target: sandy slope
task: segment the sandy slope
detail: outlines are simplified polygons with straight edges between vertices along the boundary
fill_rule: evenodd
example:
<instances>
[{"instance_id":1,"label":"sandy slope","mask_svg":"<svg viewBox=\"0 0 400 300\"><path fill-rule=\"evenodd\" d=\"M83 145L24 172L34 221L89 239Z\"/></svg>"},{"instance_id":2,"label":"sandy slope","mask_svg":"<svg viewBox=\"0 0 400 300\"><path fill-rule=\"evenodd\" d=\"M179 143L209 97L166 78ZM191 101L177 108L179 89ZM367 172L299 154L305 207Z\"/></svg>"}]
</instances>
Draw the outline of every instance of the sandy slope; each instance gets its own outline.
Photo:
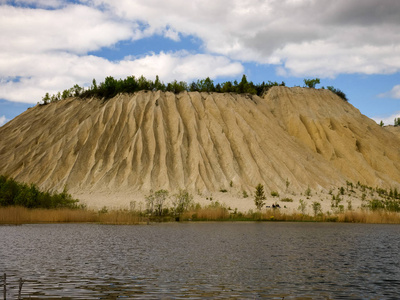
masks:
<instances>
[{"instance_id":1,"label":"sandy slope","mask_svg":"<svg viewBox=\"0 0 400 300\"><path fill-rule=\"evenodd\" d=\"M252 199L240 197L244 189L250 194L258 183L264 183L267 193L278 190L282 195L287 192L286 181L290 182L290 192L300 195L309 186L313 190L327 194L328 189L345 185L345 181L360 182L369 186L400 187L400 136L381 127L329 91L299 88L274 87L264 97L230 94L186 93L141 92L131 95L119 95L109 101L70 99L30 109L0 128L0 171L22 181L34 182L47 189L61 189L66 185L73 194L95 206L128 206L131 201L139 201L150 190L166 189L172 192L182 188L188 188L195 194L198 201L207 203L209 197L219 195L219 200L241 209L255 208ZM229 193L217 193L221 189L227 189Z\"/></svg>"}]
</instances>

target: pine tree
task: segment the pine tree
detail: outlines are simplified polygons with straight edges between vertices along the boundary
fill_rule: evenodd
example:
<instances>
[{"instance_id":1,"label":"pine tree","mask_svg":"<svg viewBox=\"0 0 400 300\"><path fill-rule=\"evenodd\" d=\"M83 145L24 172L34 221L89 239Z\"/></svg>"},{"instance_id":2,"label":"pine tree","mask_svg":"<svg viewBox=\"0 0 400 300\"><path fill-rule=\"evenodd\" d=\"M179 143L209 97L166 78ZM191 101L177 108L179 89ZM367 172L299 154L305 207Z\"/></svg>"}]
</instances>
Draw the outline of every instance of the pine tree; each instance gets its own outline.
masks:
<instances>
[{"instance_id":1,"label":"pine tree","mask_svg":"<svg viewBox=\"0 0 400 300\"><path fill-rule=\"evenodd\" d=\"M266 197L264 191L264 187L261 183L256 186L256 189L254 201L256 206L258 210L261 210L264 204L264 200L266 200Z\"/></svg>"}]
</instances>

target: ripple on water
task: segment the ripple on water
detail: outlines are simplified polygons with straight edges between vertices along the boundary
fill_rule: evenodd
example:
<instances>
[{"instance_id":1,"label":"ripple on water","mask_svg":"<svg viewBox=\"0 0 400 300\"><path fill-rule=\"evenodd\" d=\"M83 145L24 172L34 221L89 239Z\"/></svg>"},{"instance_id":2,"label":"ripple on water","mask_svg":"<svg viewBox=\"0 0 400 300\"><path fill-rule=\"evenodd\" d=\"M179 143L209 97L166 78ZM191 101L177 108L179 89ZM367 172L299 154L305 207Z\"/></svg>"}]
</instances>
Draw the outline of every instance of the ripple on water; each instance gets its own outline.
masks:
<instances>
[{"instance_id":1,"label":"ripple on water","mask_svg":"<svg viewBox=\"0 0 400 300\"><path fill-rule=\"evenodd\" d=\"M161 224L149 226L111 226L87 224L61 224L6 226L0 227L0 271L8 274L8 297L13 298L18 293L18 277L24 278L23 297L41 299L60 297L79 299L118 298L139 298L143 299L162 298L236 298L303 299L396 299L400 292L400 227L395 225L300 223L217 223Z\"/></svg>"}]
</instances>

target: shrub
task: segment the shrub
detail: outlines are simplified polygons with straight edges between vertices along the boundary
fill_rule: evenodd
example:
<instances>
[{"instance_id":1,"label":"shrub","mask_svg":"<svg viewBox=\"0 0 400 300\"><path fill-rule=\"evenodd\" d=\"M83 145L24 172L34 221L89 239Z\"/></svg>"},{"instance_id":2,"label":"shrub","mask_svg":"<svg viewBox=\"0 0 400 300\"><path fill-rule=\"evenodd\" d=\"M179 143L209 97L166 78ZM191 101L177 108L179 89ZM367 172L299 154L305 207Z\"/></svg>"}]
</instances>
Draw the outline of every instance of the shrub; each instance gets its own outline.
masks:
<instances>
[{"instance_id":1,"label":"shrub","mask_svg":"<svg viewBox=\"0 0 400 300\"><path fill-rule=\"evenodd\" d=\"M316 216L322 213L321 204L319 202L315 201L314 201L311 206L312 206L313 212L314 212L314 216Z\"/></svg>"},{"instance_id":2,"label":"shrub","mask_svg":"<svg viewBox=\"0 0 400 300\"><path fill-rule=\"evenodd\" d=\"M334 93L342 99L347 102L348 101L347 97L344 92L339 89L337 89L332 86L329 86L326 88Z\"/></svg>"},{"instance_id":3,"label":"shrub","mask_svg":"<svg viewBox=\"0 0 400 300\"><path fill-rule=\"evenodd\" d=\"M173 195L174 200L173 201L173 208L175 212L175 214L179 215L188 210L188 208L192 205L193 199L193 195L192 195L186 190L180 190L177 194Z\"/></svg>"},{"instance_id":4,"label":"shrub","mask_svg":"<svg viewBox=\"0 0 400 300\"><path fill-rule=\"evenodd\" d=\"M279 193L276 191L271 191L271 196L274 197L279 197Z\"/></svg>"},{"instance_id":5,"label":"shrub","mask_svg":"<svg viewBox=\"0 0 400 300\"><path fill-rule=\"evenodd\" d=\"M257 208L259 210L263 207L264 203L264 200L266 200L266 197L264 191L264 187L261 183L256 186L255 196L254 201Z\"/></svg>"},{"instance_id":6,"label":"shrub","mask_svg":"<svg viewBox=\"0 0 400 300\"><path fill-rule=\"evenodd\" d=\"M304 216L306 209L307 206L304 200L300 199L299 201L300 205L299 205L298 209Z\"/></svg>"},{"instance_id":7,"label":"shrub","mask_svg":"<svg viewBox=\"0 0 400 300\"><path fill-rule=\"evenodd\" d=\"M160 216L164 215L163 214L163 207L166 200L168 196L168 191L162 189L155 192L151 191L149 195L145 197L148 213L152 215L154 214Z\"/></svg>"},{"instance_id":8,"label":"shrub","mask_svg":"<svg viewBox=\"0 0 400 300\"><path fill-rule=\"evenodd\" d=\"M293 202L293 199L289 198L284 198L279 201L286 202Z\"/></svg>"},{"instance_id":9,"label":"shrub","mask_svg":"<svg viewBox=\"0 0 400 300\"><path fill-rule=\"evenodd\" d=\"M61 193L45 191L45 192L41 191L36 185L32 184L20 183L6 176L0 176L0 206L21 206L29 208L69 208L73 209L78 208L84 208L84 205L78 205L79 200L73 198L67 191L66 186Z\"/></svg>"},{"instance_id":10,"label":"shrub","mask_svg":"<svg viewBox=\"0 0 400 300\"><path fill-rule=\"evenodd\" d=\"M304 79L304 83L306 87L311 88L315 88L316 85L321 83L319 78L314 78L316 79Z\"/></svg>"},{"instance_id":11,"label":"shrub","mask_svg":"<svg viewBox=\"0 0 400 300\"><path fill-rule=\"evenodd\" d=\"M307 197L311 196L311 191L310 187L308 187L305 192L305 194Z\"/></svg>"}]
</instances>

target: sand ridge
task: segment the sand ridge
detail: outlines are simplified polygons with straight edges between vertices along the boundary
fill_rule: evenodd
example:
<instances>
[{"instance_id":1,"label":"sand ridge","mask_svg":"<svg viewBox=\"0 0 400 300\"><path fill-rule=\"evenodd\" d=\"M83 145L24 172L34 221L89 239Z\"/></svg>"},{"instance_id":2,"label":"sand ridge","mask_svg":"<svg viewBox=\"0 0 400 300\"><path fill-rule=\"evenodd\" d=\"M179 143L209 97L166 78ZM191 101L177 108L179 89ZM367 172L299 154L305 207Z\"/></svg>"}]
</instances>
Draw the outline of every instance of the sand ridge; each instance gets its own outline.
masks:
<instances>
[{"instance_id":1,"label":"sand ridge","mask_svg":"<svg viewBox=\"0 0 400 300\"><path fill-rule=\"evenodd\" d=\"M250 95L186 92L177 95L158 91L143 91L133 94L120 94L105 102L98 99L80 99L74 98L30 109L0 128L0 171L23 182L33 182L46 189L62 189L65 185L75 195L87 200L89 204L103 203L128 205L134 198L140 199L151 190L165 189L173 192L185 187L203 199L224 189L229 190L229 196L221 195L222 198L239 198L243 191L252 192L258 183L264 184L267 193L274 191L286 191L286 181L290 182L291 191L299 193L309 187L317 191L327 191L333 187L343 186L347 181L358 182L371 186L400 187L400 135L379 126L372 120L362 115L358 110L329 91L301 88L274 87L262 97Z\"/></svg>"}]
</instances>

